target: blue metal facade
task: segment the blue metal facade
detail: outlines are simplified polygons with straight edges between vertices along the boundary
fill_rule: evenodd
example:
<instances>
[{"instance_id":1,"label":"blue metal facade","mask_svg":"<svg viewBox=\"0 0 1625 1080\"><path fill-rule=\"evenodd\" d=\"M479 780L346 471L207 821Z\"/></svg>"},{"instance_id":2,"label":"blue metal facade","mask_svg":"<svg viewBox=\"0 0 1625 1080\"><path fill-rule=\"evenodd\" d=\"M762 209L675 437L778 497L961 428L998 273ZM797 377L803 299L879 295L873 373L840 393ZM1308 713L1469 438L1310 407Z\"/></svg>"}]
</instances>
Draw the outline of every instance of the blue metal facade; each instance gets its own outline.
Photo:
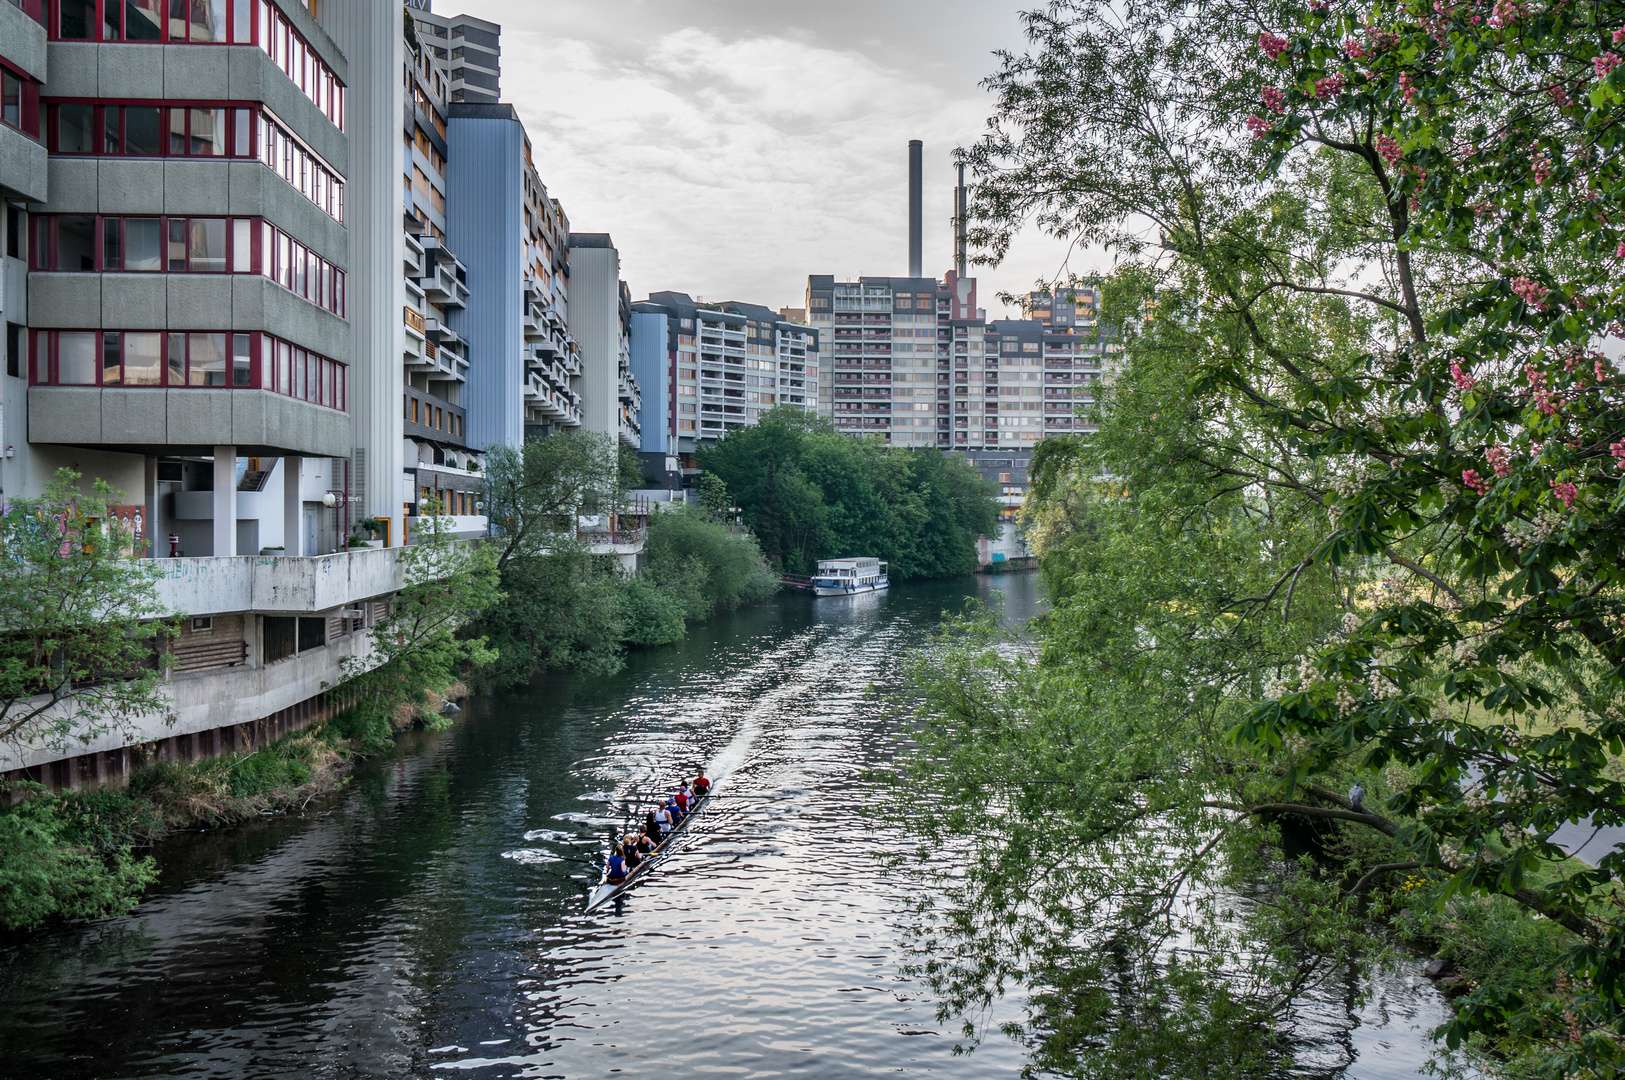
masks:
<instances>
[{"instance_id":1,"label":"blue metal facade","mask_svg":"<svg viewBox=\"0 0 1625 1080\"><path fill-rule=\"evenodd\" d=\"M639 452L672 454L676 452L671 403L670 356L670 323L666 314L634 311L630 320L630 363L641 394Z\"/></svg>"},{"instance_id":2,"label":"blue metal facade","mask_svg":"<svg viewBox=\"0 0 1625 1080\"><path fill-rule=\"evenodd\" d=\"M469 298L466 308L448 319L453 329L468 342L469 368L465 394L469 445L483 451L498 442L518 446L524 438L523 279L523 129L509 106L453 107L447 126L447 242L467 266ZM457 115L477 111L486 115Z\"/></svg>"}]
</instances>

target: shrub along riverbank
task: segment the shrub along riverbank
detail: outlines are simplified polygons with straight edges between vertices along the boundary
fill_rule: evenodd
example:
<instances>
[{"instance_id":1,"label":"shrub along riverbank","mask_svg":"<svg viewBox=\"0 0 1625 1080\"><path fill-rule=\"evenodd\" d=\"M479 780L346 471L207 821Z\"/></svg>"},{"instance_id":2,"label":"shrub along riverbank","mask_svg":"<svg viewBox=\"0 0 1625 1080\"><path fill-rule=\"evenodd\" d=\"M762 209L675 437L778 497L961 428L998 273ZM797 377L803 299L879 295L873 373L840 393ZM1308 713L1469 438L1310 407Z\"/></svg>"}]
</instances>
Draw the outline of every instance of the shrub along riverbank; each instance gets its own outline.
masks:
<instances>
[{"instance_id":1,"label":"shrub along riverbank","mask_svg":"<svg viewBox=\"0 0 1625 1080\"><path fill-rule=\"evenodd\" d=\"M0 803L0 931L24 931L55 922L88 920L122 914L133 907L158 873L151 847L174 832L233 826L269 814L305 808L315 799L344 788L353 763L387 746L370 714L351 707L325 724L286 736L257 749L194 762L155 762L135 769L126 787L52 792L37 784L17 784ZM441 694L425 689L420 703L398 703L387 727L394 734L416 726L440 727L448 723L440 711ZM445 692L454 698L468 693L461 683L453 683Z\"/></svg>"}]
</instances>

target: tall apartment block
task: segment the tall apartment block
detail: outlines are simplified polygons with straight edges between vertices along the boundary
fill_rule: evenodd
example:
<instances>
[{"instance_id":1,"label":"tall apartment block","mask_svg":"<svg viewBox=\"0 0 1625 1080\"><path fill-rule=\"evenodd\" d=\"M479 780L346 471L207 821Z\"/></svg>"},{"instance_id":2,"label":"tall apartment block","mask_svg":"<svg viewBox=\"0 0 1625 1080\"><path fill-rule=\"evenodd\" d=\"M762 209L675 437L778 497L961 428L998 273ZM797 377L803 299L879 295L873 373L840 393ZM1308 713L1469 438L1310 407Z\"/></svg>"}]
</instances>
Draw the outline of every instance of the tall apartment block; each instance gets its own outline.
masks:
<instances>
[{"instance_id":1,"label":"tall apartment block","mask_svg":"<svg viewBox=\"0 0 1625 1080\"><path fill-rule=\"evenodd\" d=\"M420 43L420 49L405 56L401 190L404 254L402 431L405 511L415 517L432 500L453 517L458 533L482 533L485 519L479 515L480 459L469 442L465 394L470 364L469 343L452 328L453 317L468 308L468 269L450 245L447 234L448 76L445 65Z\"/></svg>"},{"instance_id":2,"label":"tall apartment block","mask_svg":"<svg viewBox=\"0 0 1625 1080\"><path fill-rule=\"evenodd\" d=\"M581 350L580 392L582 404L582 426L588 430L610 434L635 451L641 444L639 415L642 409L639 386L631 368L631 304L629 290L620 276L620 258L610 235L601 233L570 233L569 238L569 328Z\"/></svg>"},{"instance_id":3,"label":"tall apartment block","mask_svg":"<svg viewBox=\"0 0 1625 1080\"><path fill-rule=\"evenodd\" d=\"M534 167L529 139L511 104L450 104L446 116L449 148L447 238L466 264L470 290L467 306L450 314L451 326L468 345L469 373L465 387L469 445L481 451L497 443L513 444L583 424L582 352L572 335L569 222L558 202L550 198Z\"/></svg>"},{"instance_id":4,"label":"tall apartment block","mask_svg":"<svg viewBox=\"0 0 1625 1080\"><path fill-rule=\"evenodd\" d=\"M429 0L407 0L415 20L418 39L425 52L447 69L449 101L455 103L496 104L500 98L500 25L466 15L442 16L432 13Z\"/></svg>"},{"instance_id":5,"label":"tall apartment block","mask_svg":"<svg viewBox=\"0 0 1625 1080\"><path fill-rule=\"evenodd\" d=\"M322 715L341 657L357 653L401 582L404 251L401 128L405 52L400 13L388 4L327 4L316 15L296 0L209 0L165 7L149 0L24 0L0 5L0 275L0 314L6 325L6 371L0 378L0 498L36 496L62 466L126 492L115 512L138 529L145 553L162 561L161 598L189 618L171 652L168 717L151 717L137 740L178 756L250 744ZM0 769L57 783L119 776L132 760L124 740L111 737L66 751L5 749ZM382 548L345 546L358 519L377 519Z\"/></svg>"},{"instance_id":6,"label":"tall apartment block","mask_svg":"<svg viewBox=\"0 0 1625 1080\"><path fill-rule=\"evenodd\" d=\"M632 306L632 350L634 373L643 390L642 443L646 468L659 468L658 458L686 456L730 432L755 424L761 413L778 405L794 405L811 411L816 408L819 367L818 331L764 306L738 302L700 304L682 292L658 292Z\"/></svg>"}]
</instances>

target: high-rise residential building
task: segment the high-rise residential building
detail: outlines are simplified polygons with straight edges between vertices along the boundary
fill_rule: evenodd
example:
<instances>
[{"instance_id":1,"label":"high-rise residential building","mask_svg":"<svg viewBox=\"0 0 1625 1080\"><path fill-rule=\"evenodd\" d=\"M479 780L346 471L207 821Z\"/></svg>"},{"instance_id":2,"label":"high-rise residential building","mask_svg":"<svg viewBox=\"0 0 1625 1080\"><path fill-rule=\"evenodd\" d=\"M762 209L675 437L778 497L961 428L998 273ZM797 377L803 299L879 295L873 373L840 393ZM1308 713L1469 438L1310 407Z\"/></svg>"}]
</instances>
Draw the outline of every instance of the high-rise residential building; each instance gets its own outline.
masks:
<instances>
[{"instance_id":1,"label":"high-rise residential building","mask_svg":"<svg viewBox=\"0 0 1625 1080\"><path fill-rule=\"evenodd\" d=\"M432 13L429 0L409 0L408 7L412 10L419 42L428 55L445 66L449 78L448 100L453 103L496 104L500 98L500 25L466 15L444 16Z\"/></svg>"},{"instance_id":2,"label":"high-rise residential building","mask_svg":"<svg viewBox=\"0 0 1625 1080\"><path fill-rule=\"evenodd\" d=\"M930 445L946 450L1021 450L1050 434L1089 429L1076 412L1093 401L1096 383L1109 371L1115 340L1095 322L1099 294L1087 290L1067 294L1071 306L1056 305L1044 294L1031 297L1035 319L989 321L975 303L975 281L950 271L943 279L863 278L851 283L816 275L809 278L807 301L811 321L820 331L818 408L845 433L883 437L897 445Z\"/></svg>"},{"instance_id":3,"label":"high-rise residential building","mask_svg":"<svg viewBox=\"0 0 1625 1080\"><path fill-rule=\"evenodd\" d=\"M469 445L480 451L499 443L514 444L583 423L582 355L571 333L574 284L569 280L569 221L556 201L550 198L534 167L528 136L510 104L452 104L448 106L447 239L467 268L470 287L466 306L450 314L452 328L468 345L469 373L464 387Z\"/></svg>"},{"instance_id":4,"label":"high-rise residential building","mask_svg":"<svg viewBox=\"0 0 1625 1080\"><path fill-rule=\"evenodd\" d=\"M399 586L406 478L402 476L405 255L402 176L411 177L399 132L410 75L399 10L386 5L247 0L177 6L26 0L0 5L0 313L6 325L6 371L0 379L0 499L36 496L63 466L125 492L114 513L138 527L143 553L163 561L160 597L186 617L166 674L167 714L141 720L137 739L180 757L253 743L323 715L342 658L366 650L367 634ZM129 740L112 733L83 747L6 749L0 768L59 783L120 775L130 763ZM347 547L363 519L386 548Z\"/></svg>"},{"instance_id":5,"label":"high-rise residential building","mask_svg":"<svg viewBox=\"0 0 1625 1080\"><path fill-rule=\"evenodd\" d=\"M762 413L780 404L815 410L819 364L818 331L764 306L733 301L703 305L682 292L658 292L633 305L632 342L634 370L644 394L641 450L650 466L654 455L686 456L732 431L753 425Z\"/></svg>"},{"instance_id":6,"label":"high-rise residential building","mask_svg":"<svg viewBox=\"0 0 1625 1080\"><path fill-rule=\"evenodd\" d=\"M448 155L447 100L449 81L445 64L424 47L419 48L405 57L401 191L404 247L403 307L404 335L402 400L404 501L408 515L416 517L431 499L454 518L458 533L482 533L486 520L480 515L481 461L469 442L465 393L469 369L468 343L452 327L452 316L468 307L468 269L449 244L447 230Z\"/></svg>"},{"instance_id":7,"label":"high-rise residential building","mask_svg":"<svg viewBox=\"0 0 1625 1080\"><path fill-rule=\"evenodd\" d=\"M620 257L610 235L602 233L570 233L569 238L569 283L568 316L570 332L580 347L581 373L580 377L581 425L588 430L610 434L635 451L641 444L639 417L641 405L638 383L632 374L630 337L632 312L629 290L620 277Z\"/></svg>"}]
</instances>

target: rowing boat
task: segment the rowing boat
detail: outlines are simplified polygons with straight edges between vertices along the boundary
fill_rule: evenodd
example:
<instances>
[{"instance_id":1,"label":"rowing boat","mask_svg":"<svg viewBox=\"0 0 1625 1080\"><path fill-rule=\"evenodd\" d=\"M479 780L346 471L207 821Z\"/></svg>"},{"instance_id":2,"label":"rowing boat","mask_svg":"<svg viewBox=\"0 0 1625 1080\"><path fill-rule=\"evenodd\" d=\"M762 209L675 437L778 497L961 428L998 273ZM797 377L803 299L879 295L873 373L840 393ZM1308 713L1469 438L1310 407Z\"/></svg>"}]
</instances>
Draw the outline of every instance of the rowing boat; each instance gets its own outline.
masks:
<instances>
[{"instance_id":1,"label":"rowing boat","mask_svg":"<svg viewBox=\"0 0 1625 1080\"><path fill-rule=\"evenodd\" d=\"M669 851L677 837L702 810L710 797L708 793L693 802L690 810L675 827L670 830L655 849L619 883L609 883L607 869L599 884L590 891L585 912L589 913L628 890L658 861Z\"/></svg>"}]
</instances>

